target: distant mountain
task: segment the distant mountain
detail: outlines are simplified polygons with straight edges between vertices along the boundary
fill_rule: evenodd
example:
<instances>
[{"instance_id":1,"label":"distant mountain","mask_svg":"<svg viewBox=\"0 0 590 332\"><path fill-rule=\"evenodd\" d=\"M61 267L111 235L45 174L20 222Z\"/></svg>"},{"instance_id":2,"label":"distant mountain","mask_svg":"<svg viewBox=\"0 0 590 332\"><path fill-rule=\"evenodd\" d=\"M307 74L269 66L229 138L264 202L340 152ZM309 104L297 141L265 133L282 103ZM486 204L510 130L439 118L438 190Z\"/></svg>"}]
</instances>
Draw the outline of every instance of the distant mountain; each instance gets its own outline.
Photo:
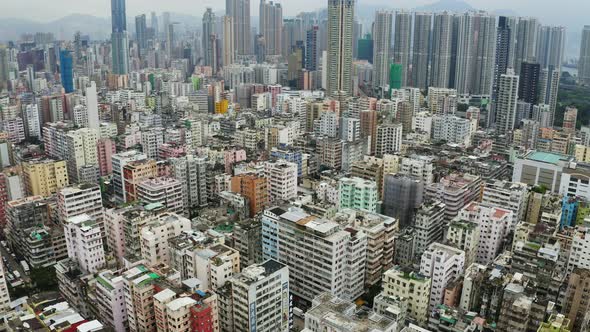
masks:
<instances>
[{"instance_id":1,"label":"distant mountain","mask_svg":"<svg viewBox=\"0 0 590 332\"><path fill-rule=\"evenodd\" d=\"M40 32L52 32L57 39L72 39L75 32L79 31L84 35L88 35L93 39L106 39L110 38L111 26L111 22L110 18L100 17L83 14L72 14L56 20L48 22L38 22L26 19L8 18L0 18L0 42L4 41L17 40L22 34ZM179 13L171 13L171 21L179 24L175 31L183 32L186 29L194 29L201 26L201 19L195 16ZM135 23L134 18L130 17L127 19L128 31L133 34L135 30Z\"/></svg>"},{"instance_id":2,"label":"distant mountain","mask_svg":"<svg viewBox=\"0 0 590 332\"><path fill-rule=\"evenodd\" d=\"M79 14L74 14L49 22L43 23L25 19L8 18L0 19L0 40L5 41L18 39L22 34L40 32L52 32L57 39L72 39L75 32L80 30L83 34L87 34L96 39L103 39L107 37L110 30L110 20L89 15Z\"/></svg>"}]
</instances>

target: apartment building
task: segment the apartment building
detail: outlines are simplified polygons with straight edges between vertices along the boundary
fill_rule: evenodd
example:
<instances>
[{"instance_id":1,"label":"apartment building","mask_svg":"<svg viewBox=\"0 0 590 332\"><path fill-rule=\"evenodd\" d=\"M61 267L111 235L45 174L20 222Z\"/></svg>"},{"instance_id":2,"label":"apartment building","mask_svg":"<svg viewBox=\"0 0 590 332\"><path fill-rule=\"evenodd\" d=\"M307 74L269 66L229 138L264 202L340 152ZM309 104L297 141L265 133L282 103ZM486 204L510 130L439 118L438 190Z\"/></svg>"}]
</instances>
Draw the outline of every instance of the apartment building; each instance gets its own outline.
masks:
<instances>
[{"instance_id":1,"label":"apartment building","mask_svg":"<svg viewBox=\"0 0 590 332\"><path fill-rule=\"evenodd\" d=\"M366 261L367 239L365 232L343 227L337 222L318 218L308 214L299 208L286 206L287 207L275 207L265 210L262 219L262 233L263 259L271 259L284 263L290 267L290 288L292 293L307 301L311 301L314 297L326 291L331 292L339 297L351 300L356 298L364 292L364 282Z\"/></svg>"}]
</instances>

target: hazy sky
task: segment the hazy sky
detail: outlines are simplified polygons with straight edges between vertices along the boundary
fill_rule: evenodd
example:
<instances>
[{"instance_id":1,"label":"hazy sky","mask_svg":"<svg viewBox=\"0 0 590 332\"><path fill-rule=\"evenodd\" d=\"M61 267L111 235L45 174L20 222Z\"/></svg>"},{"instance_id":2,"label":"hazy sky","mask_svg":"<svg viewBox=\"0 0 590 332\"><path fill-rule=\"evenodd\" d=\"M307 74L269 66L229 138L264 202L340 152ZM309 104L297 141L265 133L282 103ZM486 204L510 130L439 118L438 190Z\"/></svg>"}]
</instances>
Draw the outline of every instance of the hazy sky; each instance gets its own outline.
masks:
<instances>
[{"instance_id":1,"label":"hazy sky","mask_svg":"<svg viewBox=\"0 0 590 332\"><path fill-rule=\"evenodd\" d=\"M545 24L558 24L569 25L568 22L578 25L584 23L590 24L590 1L585 0L464 0L469 4L479 9L489 10L502 9L509 9L521 15L539 17ZM110 16L110 0L0 0L0 17L7 17L27 18L39 21L48 21L74 13L87 14L104 17ZM127 0L127 15L131 16L152 11L160 12L165 11L180 12L197 16L201 16L205 7L212 7L216 10L222 10L226 0ZM289 16L304 10L313 10L327 5L327 0L283 0L278 2L282 3L285 10L284 15ZM394 6L400 8L411 8L435 2L437 0L357 0L359 5L368 4L375 5ZM253 10L252 15L257 16L258 0L251 0Z\"/></svg>"}]
</instances>

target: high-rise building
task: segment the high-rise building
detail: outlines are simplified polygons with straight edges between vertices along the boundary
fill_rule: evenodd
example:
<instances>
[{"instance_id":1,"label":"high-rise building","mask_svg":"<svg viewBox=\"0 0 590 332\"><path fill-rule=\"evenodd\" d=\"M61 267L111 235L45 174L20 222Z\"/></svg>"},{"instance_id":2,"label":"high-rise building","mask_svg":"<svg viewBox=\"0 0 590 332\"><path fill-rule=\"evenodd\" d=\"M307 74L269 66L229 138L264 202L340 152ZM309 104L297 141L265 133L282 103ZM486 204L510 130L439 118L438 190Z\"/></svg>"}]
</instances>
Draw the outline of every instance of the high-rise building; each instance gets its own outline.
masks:
<instances>
[{"instance_id":1,"label":"high-rise building","mask_svg":"<svg viewBox=\"0 0 590 332\"><path fill-rule=\"evenodd\" d=\"M328 67L323 69L327 71L328 82L327 91L330 96L337 91L345 91L350 97L352 90L352 78L353 32L354 8L355 4L355 0L329 0L328 5L328 55L327 59Z\"/></svg>"},{"instance_id":2,"label":"high-rise building","mask_svg":"<svg viewBox=\"0 0 590 332\"><path fill-rule=\"evenodd\" d=\"M223 16L222 23L223 39L222 56L222 60L223 66L228 66L234 63L235 55L235 47L233 21L233 16Z\"/></svg>"},{"instance_id":3,"label":"high-rise building","mask_svg":"<svg viewBox=\"0 0 590 332\"><path fill-rule=\"evenodd\" d=\"M374 181L367 180L357 177L350 178L341 178L339 181L339 208L351 208L359 210L365 210L371 212L377 212L377 203L379 199L379 195L376 182Z\"/></svg>"},{"instance_id":4,"label":"high-rise building","mask_svg":"<svg viewBox=\"0 0 590 332\"><path fill-rule=\"evenodd\" d=\"M510 70L508 73L500 75L498 83L498 93L496 109L496 132L501 135L507 135L514 130L517 125L516 120L516 109L518 97L519 77Z\"/></svg>"},{"instance_id":5,"label":"high-rise building","mask_svg":"<svg viewBox=\"0 0 590 332\"><path fill-rule=\"evenodd\" d=\"M146 160L147 156L140 152L133 150L123 152L119 153L112 156L113 181L113 187L115 199L119 202L127 202L124 176L123 168L129 163L142 160Z\"/></svg>"},{"instance_id":6,"label":"high-rise building","mask_svg":"<svg viewBox=\"0 0 590 332\"><path fill-rule=\"evenodd\" d=\"M445 88L449 87L451 66L451 59L453 27L453 14L447 12L435 13L432 34L432 42L430 78L430 86L434 87Z\"/></svg>"},{"instance_id":7,"label":"high-rise building","mask_svg":"<svg viewBox=\"0 0 590 332\"><path fill-rule=\"evenodd\" d=\"M407 313L410 318L420 323L425 323L428 319L429 305L430 301L431 279L421 274L410 271L403 270L400 266L395 266L384 273L383 284L383 290L382 294L395 297L403 298L407 303Z\"/></svg>"},{"instance_id":8,"label":"high-rise building","mask_svg":"<svg viewBox=\"0 0 590 332\"><path fill-rule=\"evenodd\" d=\"M280 55L282 48L282 31L283 23L282 8L281 4L272 1L268 2L265 0L261 0L259 10L259 34L264 36L266 43L266 55Z\"/></svg>"},{"instance_id":9,"label":"high-rise building","mask_svg":"<svg viewBox=\"0 0 590 332\"><path fill-rule=\"evenodd\" d=\"M409 73L411 48L412 38L411 40L412 32L412 13L404 11L397 11L395 15L394 43L393 48L393 62L401 65L402 75L401 86L403 87L407 86L410 77Z\"/></svg>"},{"instance_id":10,"label":"high-rise building","mask_svg":"<svg viewBox=\"0 0 590 332\"><path fill-rule=\"evenodd\" d=\"M578 110L577 108L571 106L567 106L565 110L563 119L563 123L562 127L564 132L572 134L575 134Z\"/></svg>"},{"instance_id":11,"label":"high-rise building","mask_svg":"<svg viewBox=\"0 0 590 332\"><path fill-rule=\"evenodd\" d=\"M425 201L417 209L414 222L412 224L414 232L414 254L417 256L421 256L424 251L433 243L442 241L444 229L444 214L446 205L439 201Z\"/></svg>"},{"instance_id":12,"label":"high-rise building","mask_svg":"<svg viewBox=\"0 0 590 332\"><path fill-rule=\"evenodd\" d=\"M68 50L60 50L60 69L61 81L63 88L64 86L65 93L70 93L74 91L73 68L73 58L71 52Z\"/></svg>"},{"instance_id":13,"label":"high-rise building","mask_svg":"<svg viewBox=\"0 0 590 332\"><path fill-rule=\"evenodd\" d=\"M95 184L83 184L77 186L67 187L60 190L57 195L57 199L58 215L60 223L64 224L71 218L82 215L86 215L92 219L95 224L99 227L103 241L106 241L106 236L103 213L103 209L101 192L99 186Z\"/></svg>"},{"instance_id":14,"label":"high-rise building","mask_svg":"<svg viewBox=\"0 0 590 332\"><path fill-rule=\"evenodd\" d=\"M105 253L103 247L102 233L99 226L96 221L86 214L82 214L65 220L64 230L68 254L69 258L78 263L82 271L86 273L96 273L106 264Z\"/></svg>"},{"instance_id":15,"label":"high-rise building","mask_svg":"<svg viewBox=\"0 0 590 332\"><path fill-rule=\"evenodd\" d=\"M250 0L226 0L226 15L232 18L234 45L235 52L239 55L248 55L252 54L252 45L253 41L251 37L251 27L250 20L251 22L250 9Z\"/></svg>"},{"instance_id":16,"label":"high-rise building","mask_svg":"<svg viewBox=\"0 0 590 332\"><path fill-rule=\"evenodd\" d=\"M421 256L420 269L420 273L425 276L431 278L431 283L429 307L431 312L437 305L442 304L446 289L449 283L462 276L464 271L465 255L464 251L450 246L435 242L431 244Z\"/></svg>"},{"instance_id":17,"label":"high-rise building","mask_svg":"<svg viewBox=\"0 0 590 332\"><path fill-rule=\"evenodd\" d=\"M112 66L112 73L119 75L126 75L129 71L129 46L126 19L126 7L125 0L111 0L112 28L111 40Z\"/></svg>"},{"instance_id":18,"label":"high-rise building","mask_svg":"<svg viewBox=\"0 0 590 332\"><path fill-rule=\"evenodd\" d=\"M384 179L383 194L382 213L388 216L398 219L402 229L413 225L415 211L422 203L423 199L424 185L422 181L413 177L396 174L387 174Z\"/></svg>"},{"instance_id":19,"label":"high-rise building","mask_svg":"<svg viewBox=\"0 0 590 332\"><path fill-rule=\"evenodd\" d=\"M429 84L428 79L430 58L432 26L432 13L415 13L414 24L412 70L412 75L411 86L425 90L428 88Z\"/></svg>"},{"instance_id":20,"label":"high-rise building","mask_svg":"<svg viewBox=\"0 0 590 332\"><path fill-rule=\"evenodd\" d=\"M274 162L267 162L265 166L265 176L267 180L268 196L271 202L275 202L288 201L289 199L297 197L297 177L298 171L297 164L281 160Z\"/></svg>"},{"instance_id":21,"label":"high-rise building","mask_svg":"<svg viewBox=\"0 0 590 332\"><path fill-rule=\"evenodd\" d=\"M48 196L55 193L60 189L68 185L69 182L67 166L65 161L58 161L50 159L44 159L40 160L31 160L23 163L23 175L25 191L27 195L32 196L38 195L43 196Z\"/></svg>"},{"instance_id":22,"label":"high-rise building","mask_svg":"<svg viewBox=\"0 0 590 332\"><path fill-rule=\"evenodd\" d=\"M305 69L309 71L314 71L318 70L320 66L319 63L318 34L319 30L319 26L313 25L306 33L306 46Z\"/></svg>"},{"instance_id":23,"label":"high-rise building","mask_svg":"<svg viewBox=\"0 0 590 332\"><path fill-rule=\"evenodd\" d=\"M532 105L536 105L538 100L539 86L540 65L538 63L526 62L522 62L520 66L520 73L518 95L519 100L521 100Z\"/></svg>"},{"instance_id":24,"label":"high-rise building","mask_svg":"<svg viewBox=\"0 0 590 332\"><path fill-rule=\"evenodd\" d=\"M390 154L401 151L403 125L398 123L399 124L384 124L377 126L376 140L375 147L375 156L381 157L385 154Z\"/></svg>"},{"instance_id":25,"label":"high-rise building","mask_svg":"<svg viewBox=\"0 0 590 332\"><path fill-rule=\"evenodd\" d=\"M375 21L373 29L373 64L374 68L373 87L378 88L385 86L389 83L389 65L390 57L389 55L391 47L391 40L393 13L389 11L377 11L375 14Z\"/></svg>"},{"instance_id":26,"label":"high-rise building","mask_svg":"<svg viewBox=\"0 0 590 332\"><path fill-rule=\"evenodd\" d=\"M571 322L571 331L583 331L585 326L587 329L588 321L587 317L590 309L590 301L588 300L590 292L590 271L586 269L576 269L570 274L568 282L564 302L563 313L568 317Z\"/></svg>"},{"instance_id":27,"label":"high-rise building","mask_svg":"<svg viewBox=\"0 0 590 332\"><path fill-rule=\"evenodd\" d=\"M98 107L98 103L96 85L95 81L91 81L89 86L86 87L86 104L88 123L88 128L96 130L100 130L100 124Z\"/></svg>"},{"instance_id":28,"label":"high-rise building","mask_svg":"<svg viewBox=\"0 0 590 332\"><path fill-rule=\"evenodd\" d=\"M288 207L275 207L265 210L262 219L263 258L283 262L289 267L290 291L295 295L307 301L326 291L344 299L353 300L364 292L364 283L367 242L365 233L345 227L334 221L318 218L308 214L298 207L286 206Z\"/></svg>"},{"instance_id":29,"label":"high-rise building","mask_svg":"<svg viewBox=\"0 0 590 332\"><path fill-rule=\"evenodd\" d=\"M0 262L0 312L10 311L10 297L7 282L4 264L3 262Z\"/></svg>"},{"instance_id":30,"label":"high-rise building","mask_svg":"<svg viewBox=\"0 0 590 332\"><path fill-rule=\"evenodd\" d=\"M536 54L536 60L540 65L542 69L547 68L555 68L559 73L563 62L565 46L566 30L564 26L542 26L539 30Z\"/></svg>"},{"instance_id":31,"label":"high-rise building","mask_svg":"<svg viewBox=\"0 0 590 332\"><path fill-rule=\"evenodd\" d=\"M402 88L404 71L402 64L398 63L393 63L390 65L389 80L390 93L391 95L391 90L398 90Z\"/></svg>"},{"instance_id":32,"label":"high-rise building","mask_svg":"<svg viewBox=\"0 0 590 332\"><path fill-rule=\"evenodd\" d=\"M524 17L520 17L518 20L516 29L512 29L513 34L516 41L515 45L510 45L514 47L514 57L512 63L511 63L516 73L521 73L522 69L522 64L525 62L530 63L535 61L536 48L539 26L538 20L536 18Z\"/></svg>"},{"instance_id":33,"label":"high-rise building","mask_svg":"<svg viewBox=\"0 0 590 332\"><path fill-rule=\"evenodd\" d=\"M263 211L263 209L267 207L268 203L268 198L267 179L253 174L243 174L232 177L231 182L231 191L234 192L239 193L248 199L250 215L252 217Z\"/></svg>"},{"instance_id":34,"label":"high-rise building","mask_svg":"<svg viewBox=\"0 0 590 332\"><path fill-rule=\"evenodd\" d=\"M231 277L223 288L218 290L219 306L222 312L221 319L222 331L238 331L285 332L289 331L289 324L291 312L291 301L289 297L290 286L289 281L289 267L274 260L268 260L260 264L255 264L244 268L242 272Z\"/></svg>"},{"instance_id":35,"label":"high-rise building","mask_svg":"<svg viewBox=\"0 0 590 332\"><path fill-rule=\"evenodd\" d=\"M488 117L488 124L495 123L497 116L497 109L498 93L501 77L502 75L506 74L509 67L510 54L511 54L513 46L511 44L513 32L509 24L509 19L505 16L499 16L496 37L496 46L493 83L492 90L492 110Z\"/></svg>"},{"instance_id":36,"label":"high-rise building","mask_svg":"<svg viewBox=\"0 0 590 332\"><path fill-rule=\"evenodd\" d=\"M141 57L145 56L144 52L147 48L148 33L147 28L147 22L145 13L135 17L136 40L139 48L139 53Z\"/></svg>"},{"instance_id":37,"label":"high-rise building","mask_svg":"<svg viewBox=\"0 0 590 332\"><path fill-rule=\"evenodd\" d=\"M154 204L154 203L162 205L166 207L167 211L182 214L185 209L184 202L183 187L180 181L174 178L158 177L159 178L148 179L143 181L137 185L137 199L147 204Z\"/></svg>"},{"instance_id":38,"label":"high-rise building","mask_svg":"<svg viewBox=\"0 0 590 332\"><path fill-rule=\"evenodd\" d=\"M461 15L458 19L458 27L455 83L455 87L460 94L466 93L484 95L491 95L492 88L494 68L496 37L496 29L495 16L482 12L470 12Z\"/></svg>"},{"instance_id":39,"label":"high-rise building","mask_svg":"<svg viewBox=\"0 0 590 332\"><path fill-rule=\"evenodd\" d=\"M215 52L212 43L211 36L215 34L215 30L216 18L211 8L207 8L203 16L202 23L203 24L202 31L201 42L202 40L202 48L203 64L206 66L212 66L214 61L213 57Z\"/></svg>"},{"instance_id":40,"label":"high-rise building","mask_svg":"<svg viewBox=\"0 0 590 332\"><path fill-rule=\"evenodd\" d=\"M590 84L590 25L585 25L582 32L582 36L580 49L580 53L578 63L578 76L582 84Z\"/></svg>"},{"instance_id":41,"label":"high-rise building","mask_svg":"<svg viewBox=\"0 0 590 332\"><path fill-rule=\"evenodd\" d=\"M544 104L548 106L549 110L549 115L548 124L550 128L554 125L554 121L557 103L559 84L560 79L561 75L560 68L552 67L545 68L541 67L539 78L540 83L539 86L539 96L538 103L539 105Z\"/></svg>"}]
</instances>

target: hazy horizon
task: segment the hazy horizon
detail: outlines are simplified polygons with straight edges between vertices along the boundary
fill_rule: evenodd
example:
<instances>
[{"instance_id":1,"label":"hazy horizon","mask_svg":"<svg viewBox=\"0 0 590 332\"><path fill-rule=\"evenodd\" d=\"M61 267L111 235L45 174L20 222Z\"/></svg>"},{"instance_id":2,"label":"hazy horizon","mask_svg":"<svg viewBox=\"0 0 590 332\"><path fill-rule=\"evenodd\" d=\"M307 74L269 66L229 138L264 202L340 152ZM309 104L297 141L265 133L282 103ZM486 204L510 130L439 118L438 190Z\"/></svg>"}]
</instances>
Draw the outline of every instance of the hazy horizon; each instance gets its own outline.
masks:
<instances>
[{"instance_id":1,"label":"hazy horizon","mask_svg":"<svg viewBox=\"0 0 590 332\"><path fill-rule=\"evenodd\" d=\"M494 1L484 0L465 0L464 2L477 9L492 11L503 10L510 10L521 16L531 16L539 18L545 24L572 26L579 26L585 24L590 24L590 19L586 15L590 10L590 1L570 0L561 0L558 6L547 0L498 0ZM105 0L85 2L69 0L27 0L5 2L2 6L1 18L12 18L29 19L41 22L48 22L72 14L86 14L101 17L110 17L110 0ZM225 1L203 0L197 2L185 0L170 0L166 1L154 0L127 0L127 15L131 17L143 13L154 11L160 14L164 11L183 13L199 17L203 14L205 7L211 7L215 10L223 10ZM313 11L327 6L327 0L318 1L306 0L287 0L278 2L284 6L283 16L292 16L302 11ZM356 3L374 6L382 6L386 8L414 8L437 2L436 0L401 0L394 2L379 0L361 0ZM251 16L257 16L258 0L251 0ZM571 13L574 7L576 12Z\"/></svg>"}]
</instances>

